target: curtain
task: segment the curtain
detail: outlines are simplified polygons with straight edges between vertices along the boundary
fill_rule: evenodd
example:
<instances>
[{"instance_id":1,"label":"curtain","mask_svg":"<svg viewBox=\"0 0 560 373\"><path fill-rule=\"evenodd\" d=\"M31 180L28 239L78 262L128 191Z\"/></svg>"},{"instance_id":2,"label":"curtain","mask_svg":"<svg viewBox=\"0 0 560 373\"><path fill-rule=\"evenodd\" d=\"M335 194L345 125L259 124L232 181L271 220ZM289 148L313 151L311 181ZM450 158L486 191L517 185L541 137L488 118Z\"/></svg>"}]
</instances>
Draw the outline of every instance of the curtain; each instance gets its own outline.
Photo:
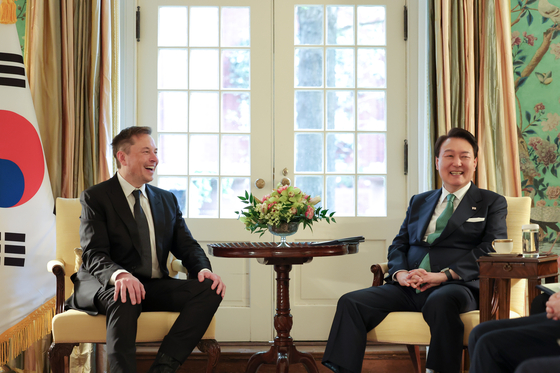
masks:
<instances>
[{"instance_id":1,"label":"curtain","mask_svg":"<svg viewBox=\"0 0 560 373\"><path fill-rule=\"evenodd\" d=\"M114 96L112 80L113 60L117 55L112 52L113 29L111 15L111 9L115 0L28 0L27 38L25 56L30 85L42 138L45 139L45 153L54 196L68 198L78 197L81 191L108 178L109 174L107 147L112 137Z\"/></svg>"},{"instance_id":2,"label":"curtain","mask_svg":"<svg viewBox=\"0 0 560 373\"><path fill-rule=\"evenodd\" d=\"M433 134L433 140L453 127L459 127L467 129L477 137L479 146L476 182L479 187L495 191L503 195L512 196L521 196L521 184L516 122L515 118L513 72L511 45L510 12L508 0L432 0L430 4L430 13L432 18L430 34L431 66L430 86L431 90L431 130Z\"/></svg>"}]
</instances>

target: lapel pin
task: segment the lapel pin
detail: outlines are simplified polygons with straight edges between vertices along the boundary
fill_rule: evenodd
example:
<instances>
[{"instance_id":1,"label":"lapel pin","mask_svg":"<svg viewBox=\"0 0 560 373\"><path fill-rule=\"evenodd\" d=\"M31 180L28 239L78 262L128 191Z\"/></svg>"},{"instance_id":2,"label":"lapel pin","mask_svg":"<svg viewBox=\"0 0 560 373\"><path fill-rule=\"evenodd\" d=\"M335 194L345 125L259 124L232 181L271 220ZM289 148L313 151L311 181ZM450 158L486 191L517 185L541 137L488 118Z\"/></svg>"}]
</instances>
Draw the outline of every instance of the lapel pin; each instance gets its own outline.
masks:
<instances>
[{"instance_id":1,"label":"lapel pin","mask_svg":"<svg viewBox=\"0 0 560 373\"><path fill-rule=\"evenodd\" d=\"M477 208L476 207L472 207L472 210L476 210Z\"/></svg>"}]
</instances>

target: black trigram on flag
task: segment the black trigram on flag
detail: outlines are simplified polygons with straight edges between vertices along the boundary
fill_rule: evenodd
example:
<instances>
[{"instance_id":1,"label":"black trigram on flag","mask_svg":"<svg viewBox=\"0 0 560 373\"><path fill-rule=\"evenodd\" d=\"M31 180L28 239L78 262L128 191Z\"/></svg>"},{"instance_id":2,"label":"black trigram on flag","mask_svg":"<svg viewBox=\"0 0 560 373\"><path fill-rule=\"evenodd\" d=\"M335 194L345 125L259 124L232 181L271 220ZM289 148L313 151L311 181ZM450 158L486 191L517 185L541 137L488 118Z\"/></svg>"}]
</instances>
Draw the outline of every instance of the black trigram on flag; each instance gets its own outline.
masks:
<instances>
[{"instance_id":1,"label":"black trigram on flag","mask_svg":"<svg viewBox=\"0 0 560 373\"><path fill-rule=\"evenodd\" d=\"M24 63L22 56L17 54L9 53L0 53L0 86L6 86L26 88L25 76Z\"/></svg>"},{"instance_id":2,"label":"black trigram on flag","mask_svg":"<svg viewBox=\"0 0 560 373\"><path fill-rule=\"evenodd\" d=\"M6 266L23 267L25 262L25 258L20 256L25 254L25 233L20 233L4 232L4 242L3 246L0 241L0 252L4 255L3 265Z\"/></svg>"}]
</instances>

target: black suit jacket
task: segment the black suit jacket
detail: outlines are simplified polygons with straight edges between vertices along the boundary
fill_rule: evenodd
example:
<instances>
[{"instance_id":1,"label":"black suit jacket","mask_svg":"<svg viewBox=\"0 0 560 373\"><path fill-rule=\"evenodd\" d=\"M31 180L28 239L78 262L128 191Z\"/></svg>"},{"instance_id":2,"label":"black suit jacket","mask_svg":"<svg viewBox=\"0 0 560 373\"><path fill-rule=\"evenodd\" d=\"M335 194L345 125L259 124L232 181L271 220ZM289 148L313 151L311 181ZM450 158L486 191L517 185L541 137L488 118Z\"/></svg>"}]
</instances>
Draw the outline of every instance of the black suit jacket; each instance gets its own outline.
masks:
<instances>
[{"instance_id":1,"label":"black suit jacket","mask_svg":"<svg viewBox=\"0 0 560 373\"><path fill-rule=\"evenodd\" d=\"M425 233L442 192L440 189L413 196L410 202L405 219L398 233L388 251L389 278L398 270L409 270L418 268L425 255L429 253L431 268L432 272L438 272L449 267L461 277L463 281L449 281L441 284L462 283L472 288L478 288L479 267L476 259L489 252L493 252L492 241L499 238L507 238L506 216L507 212L507 203L504 197L488 190L480 189L472 184L451 217L441 235L431 244L423 241Z\"/></svg>"},{"instance_id":2,"label":"black suit jacket","mask_svg":"<svg viewBox=\"0 0 560 373\"><path fill-rule=\"evenodd\" d=\"M83 263L79 270L72 278L74 285L74 295L67 300L67 307L79 309L94 315L98 313L94 303L94 296L100 288L107 288L112 274L121 268L133 274L141 264L140 243L136 223L116 174L110 179L88 189L81 194L82 213L80 219L80 238L83 251ZM169 192L150 185L146 185L146 192L150 205L154 223L157 257L163 275L168 277L167 260L170 253L182 260L190 275L194 275L204 268L212 269L210 263L202 248L192 236L184 221L175 196Z\"/></svg>"}]
</instances>

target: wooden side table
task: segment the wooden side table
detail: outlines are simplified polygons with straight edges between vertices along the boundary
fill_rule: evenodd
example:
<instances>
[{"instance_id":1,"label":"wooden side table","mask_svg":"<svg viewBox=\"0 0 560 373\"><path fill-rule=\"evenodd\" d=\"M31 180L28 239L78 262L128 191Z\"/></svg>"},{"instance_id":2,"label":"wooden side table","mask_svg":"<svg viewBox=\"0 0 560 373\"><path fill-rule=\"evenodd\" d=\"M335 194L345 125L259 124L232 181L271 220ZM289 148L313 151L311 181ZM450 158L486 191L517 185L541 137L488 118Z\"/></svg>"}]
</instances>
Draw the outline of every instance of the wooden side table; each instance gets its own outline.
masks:
<instances>
[{"instance_id":1,"label":"wooden side table","mask_svg":"<svg viewBox=\"0 0 560 373\"><path fill-rule=\"evenodd\" d=\"M488 321L492 319L492 290L496 283L498 288L498 297L496 319L509 319L510 303L511 279L528 279L528 297L529 305L540 292L536 287L544 277L546 283L554 282L558 282L558 272L557 255L551 255L535 258L525 258L520 254L514 257L504 256L485 256L478 259L480 270L480 322Z\"/></svg>"},{"instance_id":2,"label":"wooden side table","mask_svg":"<svg viewBox=\"0 0 560 373\"><path fill-rule=\"evenodd\" d=\"M277 333L274 342L269 351L256 353L249 359L246 370L247 373L255 373L262 364L275 364L277 373L289 373L289 365L295 363L302 363L309 373L319 373L318 368L311 354L298 351L294 345L290 333L293 322L290 312L289 283L289 273L293 266L308 263L316 256L336 256L357 253L359 243L316 246L309 243L290 242L288 247L278 247L276 243L246 242L240 243L207 244L209 253L214 256L220 257L243 258L255 258L262 264L273 265L277 275L277 306L274 318L274 327Z\"/></svg>"}]
</instances>

